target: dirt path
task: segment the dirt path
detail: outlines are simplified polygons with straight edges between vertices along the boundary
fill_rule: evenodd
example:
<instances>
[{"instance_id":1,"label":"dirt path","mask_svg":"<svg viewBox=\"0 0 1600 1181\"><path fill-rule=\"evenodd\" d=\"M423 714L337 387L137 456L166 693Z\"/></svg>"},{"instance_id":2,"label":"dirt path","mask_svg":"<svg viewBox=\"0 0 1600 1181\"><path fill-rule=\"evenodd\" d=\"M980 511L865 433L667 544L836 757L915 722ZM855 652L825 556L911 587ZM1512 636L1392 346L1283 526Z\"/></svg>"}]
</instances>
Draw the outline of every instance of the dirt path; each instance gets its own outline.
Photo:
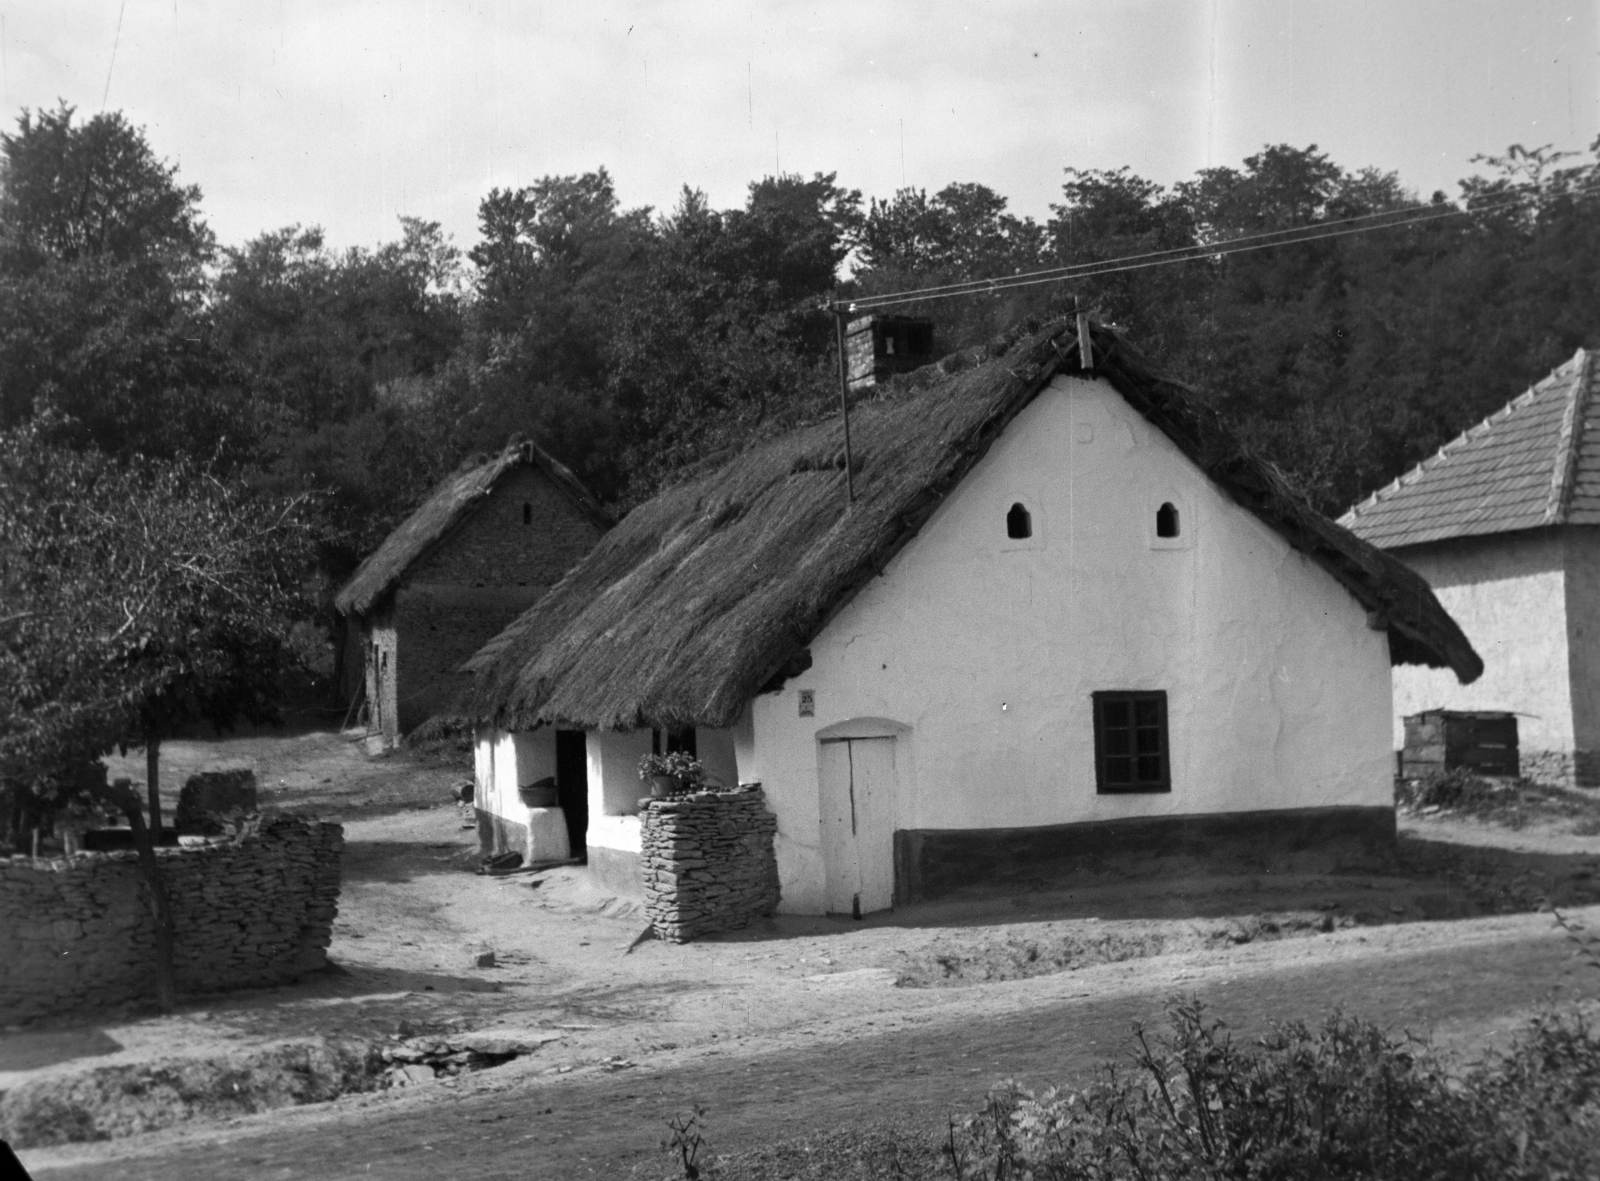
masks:
<instances>
[{"instance_id":1,"label":"dirt path","mask_svg":"<svg viewBox=\"0 0 1600 1181\"><path fill-rule=\"evenodd\" d=\"M917 1012L886 1014L848 985L813 985L830 993L835 1016L807 1039L752 1035L727 1048L663 1052L628 1069L495 1080L486 1074L461 1087L439 1085L387 1102L364 1098L240 1121L234 1128L151 1137L112 1146L25 1154L30 1169L52 1178L347 1178L657 1176L666 1172L657 1147L666 1117L696 1101L710 1108L713 1148L731 1152L846 1123L897 1116L939 1123L946 1112L970 1110L996 1078L1080 1080L1101 1060L1124 1050L1132 1021L1158 1022L1164 998L1176 990L1197 992L1243 1037L1261 1031L1269 1020L1324 1013L1337 1006L1401 1027L1433 1033L1445 1048L1469 1057L1550 999L1592 995L1600 976L1573 959L1571 946L1542 915L1473 923L1471 931L1411 930L1387 939L1350 931L1316 943L1263 945L1244 957L1162 957L962 991L979 1005L947 1001Z\"/></svg>"},{"instance_id":2,"label":"dirt path","mask_svg":"<svg viewBox=\"0 0 1600 1181\"><path fill-rule=\"evenodd\" d=\"M1215 878L1173 870L1157 879L1070 881L1019 895L962 897L852 921L788 916L684 946L635 941L645 925L638 903L599 893L577 869L489 878L472 875L476 837L444 800L460 769L396 756L374 761L340 735L309 734L168 745L166 784L204 766L253 765L267 804L318 811L346 823L344 882L331 956L340 969L283 989L186 999L171 1017L145 1009L35 1025L0 1036L0 1088L177 1056L213 1057L311 1036L375 1041L473 1031L536 1034L537 1052L485 1073L209 1125L183 1125L113 1143L29 1150L30 1168L65 1177L575 1176L618 1176L654 1155L666 1115L697 1100L712 1107L712 1144L727 1152L847 1120L968 1109L999 1076L1072 1078L1124 1047L1129 1021L1156 1017L1169 993L1194 990L1245 1031L1272 1017L1316 1017L1337 1005L1392 1025L1434 1030L1458 1050L1507 1029L1538 1002L1592 988L1541 906L1570 908L1600 930L1600 838L1427 819L1405 822L1395 874ZM473 966L481 949L495 950L493 968ZM118 771L141 774L136 754Z\"/></svg>"}]
</instances>

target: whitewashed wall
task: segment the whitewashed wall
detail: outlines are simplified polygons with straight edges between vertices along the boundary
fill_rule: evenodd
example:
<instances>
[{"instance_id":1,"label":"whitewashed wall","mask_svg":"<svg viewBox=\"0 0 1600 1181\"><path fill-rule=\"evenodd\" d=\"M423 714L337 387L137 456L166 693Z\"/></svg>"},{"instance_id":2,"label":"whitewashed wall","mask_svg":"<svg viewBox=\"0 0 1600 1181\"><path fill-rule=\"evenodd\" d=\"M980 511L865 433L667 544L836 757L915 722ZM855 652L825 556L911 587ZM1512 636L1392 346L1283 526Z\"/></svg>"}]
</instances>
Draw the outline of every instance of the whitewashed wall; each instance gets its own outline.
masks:
<instances>
[{"instance_id":1,"label":"whitewashed wall","mask_svg":"<svg viewBox=\"0 0 1600 1181\"><path fill-rule=\"evenodd\" d=\"M507 836L515 840L528 863L566 859L571 852L563 811L559 807L529 808L522 803L517 788L557 774L555 730L547 728L526 732L508 732L489 727L479 727L474 734L474 808L509 824Z\"/></svg>"},{"instance_id":2,"label":"whitewashed wall","mask_svg":"<svg viewBox=\"0 0 1600 1181\"><path fill-rule=\"evenodd\" d=\"M1124 817L1342 805L1387 806L1391 801L1391 688L1386 636L1367 627L1365 611L1342 587L1219 490L1104 382L1059 377L1013 423L907 548L811 644L813 667L778 693L758 696L735 734L739 779L762 781L780 821L777 848L785 911L821 910L823 882L818 809L819 730L855 719L881 718L910 728L899 740L896 829L1035 827ZM1166 794L1100 795L1095 792L1091 692L1118 689L1167 690L1174 790ZM1164 500L1180 506L1183 535L1174 543L1155 538L1155 513ZM1009 541L1004 518L1015 501L1032 515L1033 538ZM801 690L815 693L815 717L797 716Z\"/></svg>"},{"instance_id":3,"label":"whitewashed wall","mask_svg":"<svg viewBox=\"0 0 1600 1181\"><path fill-rule=\"evenodd\" d=\"M1581 751L1600 752L1600 527L1573 526L1564 530L1566 607L1568 646L1568 663L1575 747Z\"/></svg>"},{"instance_id":4,"label":"whitewashed wall","mask_svg":"<svg viewBox=\"0 0 1600 1181\"><path fill-rule=\"evenodd\" d=\"M1405 665L1394 668L1394 714L1391 739L1396 750L1403 746L1403 717L1429 709L1502 710L1519 713L1519 744L1524 752L1570 751L1574 745L1572 682L1568 656L1568 593L1564 571L1565 547L1561 531L1534 531L1446 541L1394 551L1396 556L1422 575L1484 660L1485 673L1471 685L1461 685L1452 672Z\"/></svg>"}]
</instances>

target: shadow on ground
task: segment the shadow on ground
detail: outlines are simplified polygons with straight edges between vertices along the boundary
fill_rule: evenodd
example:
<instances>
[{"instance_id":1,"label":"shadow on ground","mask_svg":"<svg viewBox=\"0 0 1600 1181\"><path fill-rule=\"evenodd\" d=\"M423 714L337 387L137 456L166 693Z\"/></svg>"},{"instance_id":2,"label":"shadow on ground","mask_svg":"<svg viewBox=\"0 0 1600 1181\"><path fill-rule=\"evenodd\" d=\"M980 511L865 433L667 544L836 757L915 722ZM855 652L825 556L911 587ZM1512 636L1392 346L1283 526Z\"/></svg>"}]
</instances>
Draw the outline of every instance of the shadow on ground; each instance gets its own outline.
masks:
<instances>
[{"instance_id":1,"label":"shadow on ground","mask_svg":"<svg viewBox=\"0 0 1600 1181\"><path fill-rule=\"evenodd\" d=\"M122 1049L122 1045L99 1028L68 1028L50 1030L10 1032L0 1038L0 1073L33 1070L77 1059L113 1054Z\"/></svg>"}]
</instances>

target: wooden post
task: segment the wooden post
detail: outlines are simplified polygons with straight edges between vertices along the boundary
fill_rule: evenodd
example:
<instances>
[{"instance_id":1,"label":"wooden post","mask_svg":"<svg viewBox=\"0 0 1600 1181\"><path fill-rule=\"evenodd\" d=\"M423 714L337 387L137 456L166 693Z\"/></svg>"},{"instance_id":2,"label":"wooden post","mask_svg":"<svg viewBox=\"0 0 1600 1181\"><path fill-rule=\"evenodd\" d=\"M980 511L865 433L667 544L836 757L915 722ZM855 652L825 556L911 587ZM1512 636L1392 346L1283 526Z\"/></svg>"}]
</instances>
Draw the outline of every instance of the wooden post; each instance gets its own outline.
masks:
<instances>
[{"instance_id":1,"label":"wooden post","mask_svg":"<svg viewBox=\"0 0 1600 1181\"><path fill-rule=\"evenodd\" d=\"M839 359L839 372L848 502L854 505L853 472L849 416L849 369L846 348L846 330L848 310L836 302L833 309L836 321L836 331Z\"/></svg>"}]
</instances>

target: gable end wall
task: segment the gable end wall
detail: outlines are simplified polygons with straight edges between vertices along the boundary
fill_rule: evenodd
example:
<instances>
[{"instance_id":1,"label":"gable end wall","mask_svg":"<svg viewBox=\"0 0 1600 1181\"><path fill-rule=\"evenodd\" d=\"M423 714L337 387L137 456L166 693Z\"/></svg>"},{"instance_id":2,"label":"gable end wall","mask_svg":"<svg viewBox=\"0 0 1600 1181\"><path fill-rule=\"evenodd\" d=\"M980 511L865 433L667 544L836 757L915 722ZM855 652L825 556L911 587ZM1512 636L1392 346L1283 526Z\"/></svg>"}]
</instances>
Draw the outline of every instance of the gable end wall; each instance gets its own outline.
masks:
<instances>
[{"instance_id":1,"label":"gable end wall","mask_svg":"<svg viewBox=\"0 0 1600 1181\"><path fill-rule=\"evenodd\" d=\"M508 474L453 530L410 568L392 598L393 659L396 669L392 726L383 726L390 743L450 705L462 681L455 669L535 602L591 550L604 530L541 470L525 467ZM524 504L530 507L531 524L524 524Z\"/></svg>"},{"instance_id":2,"label":"gable end wall","mask_svg":"<svg viewBox=\"0 0 1600 1181\"><path fill-rule=\"evenodd\" d=\"M1168 440L1101 381L1059 377L1013 423L912 542L811 644L811 670L751 704L748 735L738 740L740 780L761 780L780 822L777 847L785 910L805 913L822 907L823 871L819 822L819 731L857 719L882 718L898 724L896 830L989 830L1288 809L1391 807L1390 670L1386 635L1367 628L1365 611L1341 586L1217 488ZM1119 689L1167 690L1174 790L1165 794L1098 795L1095 787L1091 693ZM1155 538L1155 513L1168 500L1178 506L1183 530L1173 543ZM1028 508L1034 536L1009 540L1005 515L1014 502ZM799 692L814 694L815 717L799 717Z\"/></svg>"}]
</instances>

